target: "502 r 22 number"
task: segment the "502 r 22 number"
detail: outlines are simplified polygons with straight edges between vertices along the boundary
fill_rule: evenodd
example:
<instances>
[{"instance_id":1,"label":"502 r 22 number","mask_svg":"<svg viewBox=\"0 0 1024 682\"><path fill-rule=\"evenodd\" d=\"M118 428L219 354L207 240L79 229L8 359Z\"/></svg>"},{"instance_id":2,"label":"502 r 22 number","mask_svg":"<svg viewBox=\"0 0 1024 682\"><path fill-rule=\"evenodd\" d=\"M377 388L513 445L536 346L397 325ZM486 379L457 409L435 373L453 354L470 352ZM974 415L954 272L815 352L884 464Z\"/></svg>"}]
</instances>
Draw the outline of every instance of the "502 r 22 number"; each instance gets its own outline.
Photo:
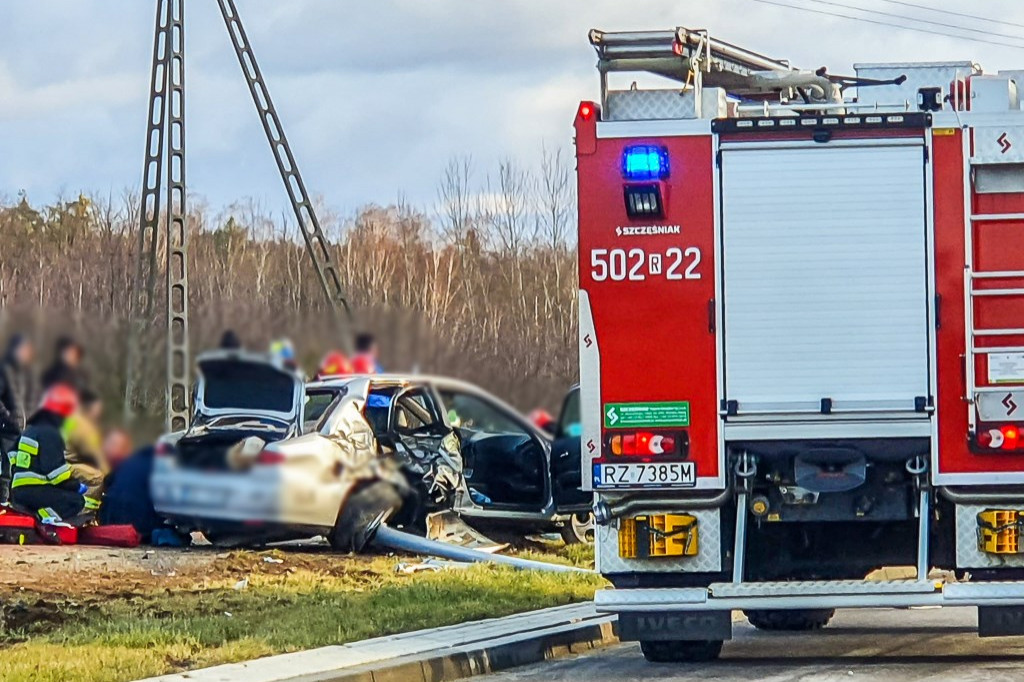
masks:
<instances>
[{"instance_id":1,"label":"502 r 22 number","mask_svg":"<svg viewBox=\"0 0 1024 682\"><path fill-rule=\"evenodd\" d=\"M701 262L701 250L696 247L672 247L663 252L647 252L640 248L624 249L592 249L591 254L591 276L594 281L644 281L649 277L663 277L668 280L697 280L702 278L698 268Z\"/></svg>"}]
</instances>

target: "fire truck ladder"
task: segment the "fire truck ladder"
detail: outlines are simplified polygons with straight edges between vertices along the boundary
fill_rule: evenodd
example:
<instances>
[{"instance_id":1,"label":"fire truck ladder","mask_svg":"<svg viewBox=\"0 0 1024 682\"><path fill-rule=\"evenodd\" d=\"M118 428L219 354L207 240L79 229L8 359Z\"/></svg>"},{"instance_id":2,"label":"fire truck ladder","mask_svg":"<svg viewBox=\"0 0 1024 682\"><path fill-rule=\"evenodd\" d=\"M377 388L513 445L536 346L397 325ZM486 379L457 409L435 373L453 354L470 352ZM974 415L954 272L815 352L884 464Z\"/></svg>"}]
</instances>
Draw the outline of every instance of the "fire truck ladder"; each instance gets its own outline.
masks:
<instances>
[{"instance_id":1,"label":"fire truck ladder","mask_svg":"<svg viewBox=\"0 0 1024 682\"><path fill-rule=\"evenodd\" d=\"M125 399L125 416L131 418L138 399L138 380L145 375L146 358L141 349L141 335L153 316L160 227L161 191L165 166L167 174L166 238L167 348L166 428L172 431L187 428L190 415L187 242L185 164L185 63L184 0L157 0L156 24L152 62L147 134L135 282L136 290L128 348L128 376ZM339 330L339 340L344 350L350 350L352 314L327 242L236 7L234 0L218 0L219 9L258 113L319 282Z\"/></svg>"},{"instance_id":2,"label":"fire truck ladder","mask_svg":"<svg viewBox=\"0 0 1024 682\"><path fill-rule=\"evenodd\" d=\"M976 213L973 197L971 173L965 173L964 183L965 229L965 252L964 279L966 322L966 345L968 357L966 361L966 396L969 430L972 434L977 432L978 403L985 394L1007 394L1024 390L1024 383L1001 383L997 385L982 385L977 376L976 363L978 356L990 353L1024 353L1024 345L993 346L977 345L981 338L1024 337L1024 327L1012 328L978 328L976 310L977 299L985 297L1024 297L1024 270L984 271L975 269L976 257L974 239L976 231L984 230L986 225L1009 221L1024 222L1024 213ZM963 149L964 159L971 159L970 132L963 130ZM996 280L1000 282L1016 282L1016 286L1011 285L985 289L981 282Z\"/></svg>"},{"instance_id":3,"label":"fire truck ladder","mask_svg":"<svg viewBox=\"0 0 1024 682\"><path fill-rule=\"evenodd\" d=\"M828 74L824 67L812 71L795 69L788 61L769 57L711 37L707 31L679 27L674 30L619 32L590 31L589 38L597 53L601 87L601 103L603 111L607 106L608 74L614 72L647 72L681 82L687 88L715 87L724 89L732 95L753 101L747 108L763 105L768 116L768 100L795 100L791 107L808 109L844 110L852 105L843 101L842 88L903 83L905 76L889 80L866 79Z\"/></svg>"}]
</instances>

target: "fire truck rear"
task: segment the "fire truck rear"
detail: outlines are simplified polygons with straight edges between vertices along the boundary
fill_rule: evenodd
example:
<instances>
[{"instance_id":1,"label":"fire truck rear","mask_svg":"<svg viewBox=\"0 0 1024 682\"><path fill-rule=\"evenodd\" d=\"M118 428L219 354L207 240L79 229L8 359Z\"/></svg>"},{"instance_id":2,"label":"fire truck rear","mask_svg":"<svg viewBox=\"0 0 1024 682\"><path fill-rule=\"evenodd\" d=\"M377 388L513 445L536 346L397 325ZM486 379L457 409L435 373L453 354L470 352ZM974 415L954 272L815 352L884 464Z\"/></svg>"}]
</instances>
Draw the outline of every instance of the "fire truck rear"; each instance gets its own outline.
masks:
<instances>
[{"instance_id":1,"label":"fire truck rear","mask_svg":"<svg viewBox=\"0 0 1024 682\"><path fill-rule=\"evenodd\" d=\"M581 103L575 121L579 192L580 347L584 485L594 490L598 568L614 586L595 597L599 609L619 614L621 638L639 641L648 660L713 659L731 634L731 611L740 610L760 629L812 629L826 624L836 608L975 605L981 635L1024 635L1024 288L1024 117L1017 94L1018 71L986 75L973 63L857 64L855 77L805 71L682 27L671 31L591 34L601 78L600 99ZM625 71L670 79L671 88L611 87ZM870 581L868 574L882 566L913 566L914 578Z\"/></svg>"}]
</instances>

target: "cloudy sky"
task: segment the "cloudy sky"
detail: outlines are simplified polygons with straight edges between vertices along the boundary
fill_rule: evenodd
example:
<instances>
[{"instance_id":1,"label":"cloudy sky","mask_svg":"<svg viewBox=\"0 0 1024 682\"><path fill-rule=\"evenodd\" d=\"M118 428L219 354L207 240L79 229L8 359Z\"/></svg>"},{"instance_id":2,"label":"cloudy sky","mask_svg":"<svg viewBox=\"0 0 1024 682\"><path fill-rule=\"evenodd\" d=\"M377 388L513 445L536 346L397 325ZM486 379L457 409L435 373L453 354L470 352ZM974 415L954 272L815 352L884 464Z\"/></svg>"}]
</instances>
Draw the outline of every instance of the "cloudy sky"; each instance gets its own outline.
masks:
<instances>
[{"instance_id":1,"label":"cloudy sky","mask_svg":"<svg viewBox=\"0 0 1024 682\"><path fill-rule=\"evenodd\" d=\"M502 158L511 155L527 165L535 163L541 144L571 146L571 122L578 100L596 96L597 80L586 30L595 27L612 30L705 26L721 38L811 69L826 64L833 73L849 71L852 62L974 59L991 71L1024 66L1024 41L985 34L1024 35L1024 4L1014 0L920 0L910 3L1000 19L1018 26L981 23L920 9L892 0L777 0L819 11L853 15L848 5L975 29L962 35L1023 46L1006 47L852 21L745 0L238 0L239 7L309 187L343 213L367 202L391 202L400 192L421 205L434 201L438 173L452 155L472 155L480 178ZM22 188L37 202L83 191L119 192L140 182L154 7L153 0L0 0L0 195L12 196ZM213 0L188 0L188 177L190 189L217 207L247 196L271 206L283 206L283 191ZM878 21L908 24L900 19L860 14ZM915 24L948 35L952 30L937 25Z\"/></svg>"}]
</instances>

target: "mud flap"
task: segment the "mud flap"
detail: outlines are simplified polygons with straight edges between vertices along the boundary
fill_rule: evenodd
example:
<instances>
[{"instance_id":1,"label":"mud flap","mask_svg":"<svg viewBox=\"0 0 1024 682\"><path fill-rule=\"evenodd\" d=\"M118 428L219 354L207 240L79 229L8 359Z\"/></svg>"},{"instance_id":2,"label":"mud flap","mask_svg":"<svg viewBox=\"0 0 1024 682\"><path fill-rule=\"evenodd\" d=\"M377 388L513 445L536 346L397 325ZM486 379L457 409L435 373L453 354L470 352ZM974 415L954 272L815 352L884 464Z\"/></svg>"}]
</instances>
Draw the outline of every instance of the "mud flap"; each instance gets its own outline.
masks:
<instances>
[{"instance_id":1,"label":"mud flap","mask_svg":"<svg viewBox=\"0 0 1024 682\"><path fill-rule=\"evenodd\" d=\"M732 615L730 611L689 611L673 612L669 611L660 613L619 613L618 618L618 627L619 639L623 641L703 641L728 640L732 638Z\"/></svg>"},{"instance_id":2,"label":"mud flap","mask_svg":"<svg viewBox=\"0 0 1024 682\"><path fill-rule=\"evenodd\" d=\"M978 606L978 633L980 637L1024 636L1024 606Z\"/></svg>"}]
</instances>

